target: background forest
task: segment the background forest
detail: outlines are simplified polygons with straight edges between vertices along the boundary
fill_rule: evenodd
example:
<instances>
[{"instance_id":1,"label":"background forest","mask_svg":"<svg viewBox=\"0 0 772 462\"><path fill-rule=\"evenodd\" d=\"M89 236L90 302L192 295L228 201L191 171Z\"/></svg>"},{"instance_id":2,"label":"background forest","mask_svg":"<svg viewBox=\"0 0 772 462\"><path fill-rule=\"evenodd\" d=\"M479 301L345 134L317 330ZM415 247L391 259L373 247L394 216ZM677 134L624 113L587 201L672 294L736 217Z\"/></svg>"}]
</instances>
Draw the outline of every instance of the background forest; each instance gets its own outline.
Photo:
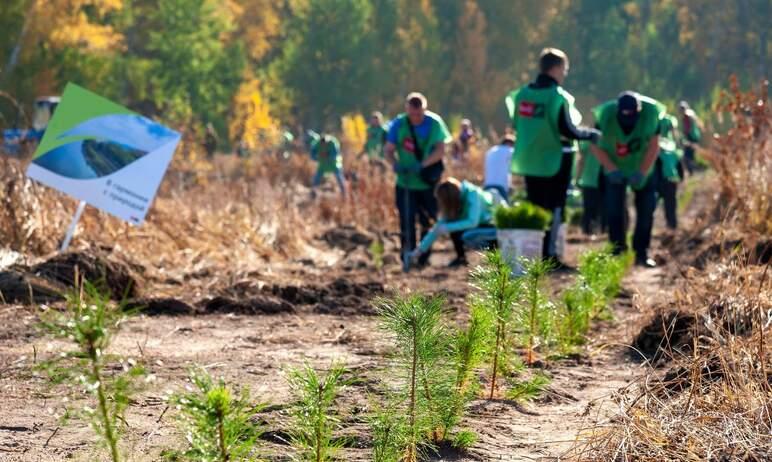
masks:
<instances>
[{"instance_id":1,"label":"background forest","mask_svg":"<svg viewBox=\"0 0 772 462\"><path fill-rule=\"evenodd\" d=\"M421 90L428 96L431 108L452 121L469 116L478 127L502 129L505 125L502 97L510 90L534 77L537 53L546 45L564 48L571 58L571 71L565 86L576 95L582 110L625 89L633 89L671 103L685 98L698 107L709 104L732 72L744 82L757 81L768 73L770 1L766 0L719 1L715 0L324 0L3 0L0 15L0 89L28 107L37 96L59 94L69 80L194 135L202 135L204 126L211 122L224 141L245 137L251 146L276 137L282 127L340 130L341 116L380 110L391 116L399 110L406 91ZM8 107L2 107L0 125L9 125Z\"/></svg>"}]
</instances>

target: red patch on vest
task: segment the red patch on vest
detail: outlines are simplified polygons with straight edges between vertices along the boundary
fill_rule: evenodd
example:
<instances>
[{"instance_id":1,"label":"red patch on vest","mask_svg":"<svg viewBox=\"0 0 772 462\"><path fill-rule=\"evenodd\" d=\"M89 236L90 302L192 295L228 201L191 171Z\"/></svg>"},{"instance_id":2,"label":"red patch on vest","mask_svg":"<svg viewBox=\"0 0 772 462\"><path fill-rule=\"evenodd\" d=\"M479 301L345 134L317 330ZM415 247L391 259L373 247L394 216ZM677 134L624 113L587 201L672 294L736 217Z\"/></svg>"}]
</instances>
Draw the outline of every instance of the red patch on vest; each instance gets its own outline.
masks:
<instances>
[{"instance_id":1,"label":"red patch on vest","mask_svg":"<svg viewBox=\"0 0 772 462\"><path fill-rule=\"evenodd\" d=\"M530 102L524 101L519 104L519 115L525 117L533 117L536 109L536 104Z\"/></svg>"},{"instance_id":2,"label":"red patch on vest","mask_svg":"<svg viewBox=\"0 0 772 462\"><path fill-rule=\"evenodd\" d=\"M412 137L406 137L403 141L402 143L403 149L407 151L408 152L414 153L415 151L415 146Z\"/></svg>"},{"instance_id":3,"label":"red patch on vest","mask_svg":"<svg viewBox=\"0 0 772 462\"><path fill-rule=\"evenodd\" d=\"M618 157L623 157L627 156L630 152L630 150L627 144L617 143L616 144L616 153Z\"/></svg>"}]
</instances>

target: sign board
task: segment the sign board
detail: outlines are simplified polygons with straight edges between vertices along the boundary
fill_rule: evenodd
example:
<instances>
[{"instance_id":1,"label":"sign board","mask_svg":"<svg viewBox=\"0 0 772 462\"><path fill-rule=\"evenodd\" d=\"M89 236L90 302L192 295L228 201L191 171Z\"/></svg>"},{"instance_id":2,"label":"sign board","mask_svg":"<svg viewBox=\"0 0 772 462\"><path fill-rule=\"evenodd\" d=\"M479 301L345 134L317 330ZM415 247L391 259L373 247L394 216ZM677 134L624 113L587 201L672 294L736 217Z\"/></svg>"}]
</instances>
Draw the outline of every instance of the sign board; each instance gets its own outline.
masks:
<instances>
[{"instance_id":1,"label":"sign board","mask_svg":"<svg viewBox=\"0 0 772 462\"><path fill-rule=\"evenodd\" d=\"M180 134L76 85L69 83L27 170L29 177L135 225L143 223L180 138Z\"/></svg>"}]
</instances>

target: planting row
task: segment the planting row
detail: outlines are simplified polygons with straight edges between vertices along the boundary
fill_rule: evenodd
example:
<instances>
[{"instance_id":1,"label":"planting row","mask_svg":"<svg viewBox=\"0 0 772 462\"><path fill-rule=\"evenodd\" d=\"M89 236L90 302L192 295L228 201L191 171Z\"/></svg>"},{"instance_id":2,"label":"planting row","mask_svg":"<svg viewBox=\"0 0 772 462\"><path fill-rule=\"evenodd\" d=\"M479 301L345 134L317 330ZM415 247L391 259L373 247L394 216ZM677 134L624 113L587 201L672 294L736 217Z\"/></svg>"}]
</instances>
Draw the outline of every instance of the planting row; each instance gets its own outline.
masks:
<instances>
[{"instance_id":1,"label":"planting row","mask_svg":"<svg viewBox=\"0 0 772 462\"><path fill-rule=\"evenodd\" d=\"M534 260L522 260L523 273L517 276L498 251L487 252L471 274L472 291L468 298L468 321L461 327L451 320L443 298L414 292L373 300L384 331L394 343L388 369L369 398L367 419L371 430L372 459L378 462L423 460L443 444L463 450L477 441L472 430L461 428L468 403L477 398L527 400L535 397L550 383L547 374L530 369L541 359L569 354L584 342L593 319L611 316L610 302L617 294L630 258L613 256L605 250L593 250L581 256L575 281L554 298L547 287L550 264ZM54 381L85 389L94 403L67 412L65 416L88 420L114 462L122 461L119 440L126 423L123 416L134 395L153 385L142 364L105 353L124 322L137 312L112 304L108 296L86 281L67 296L66 310L43 308L40 325L49 335L68 341L73 348L38 365ZM248 391L211 377L203 368L192 369L186 391L166 397L186 443L186 449L163 451L168 461L227 461L260 460L262 426L255 417L265 406L255 404ZM317 462L331 460L348 441L336 436L342 424L336 412L336 400L354 380L343 364L334 364L322 374L307 365L287 371L287 380L292 391L291 428L284 431L292 459Z\"/></svg>"}]
</instances>

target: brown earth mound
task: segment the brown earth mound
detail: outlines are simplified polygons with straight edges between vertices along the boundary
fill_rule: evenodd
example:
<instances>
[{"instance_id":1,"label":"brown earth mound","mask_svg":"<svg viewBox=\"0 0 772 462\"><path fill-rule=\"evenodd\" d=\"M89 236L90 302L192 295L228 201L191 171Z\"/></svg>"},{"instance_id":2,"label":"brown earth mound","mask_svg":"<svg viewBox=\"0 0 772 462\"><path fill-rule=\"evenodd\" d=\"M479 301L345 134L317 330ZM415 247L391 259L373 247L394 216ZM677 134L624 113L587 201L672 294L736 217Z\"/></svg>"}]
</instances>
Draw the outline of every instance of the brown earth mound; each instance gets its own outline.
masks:
<instances>
[{"instance_id":1,"label":"brown earth mound","mask_svg":"<svg viewBox=\"0 0 772 462\"><path fill-rule=\"evenodd\" d=\"M57 283L66 287L71 287L75 284L76 273L101 289L109 293L112 298L118 300L137 297L139 290L139 279L134 268L128 262L120 261L115 257L106 255L100 252L69 252L60 254L30 268L30 272L40 277Z\"/></svg>"}]
</instances>

